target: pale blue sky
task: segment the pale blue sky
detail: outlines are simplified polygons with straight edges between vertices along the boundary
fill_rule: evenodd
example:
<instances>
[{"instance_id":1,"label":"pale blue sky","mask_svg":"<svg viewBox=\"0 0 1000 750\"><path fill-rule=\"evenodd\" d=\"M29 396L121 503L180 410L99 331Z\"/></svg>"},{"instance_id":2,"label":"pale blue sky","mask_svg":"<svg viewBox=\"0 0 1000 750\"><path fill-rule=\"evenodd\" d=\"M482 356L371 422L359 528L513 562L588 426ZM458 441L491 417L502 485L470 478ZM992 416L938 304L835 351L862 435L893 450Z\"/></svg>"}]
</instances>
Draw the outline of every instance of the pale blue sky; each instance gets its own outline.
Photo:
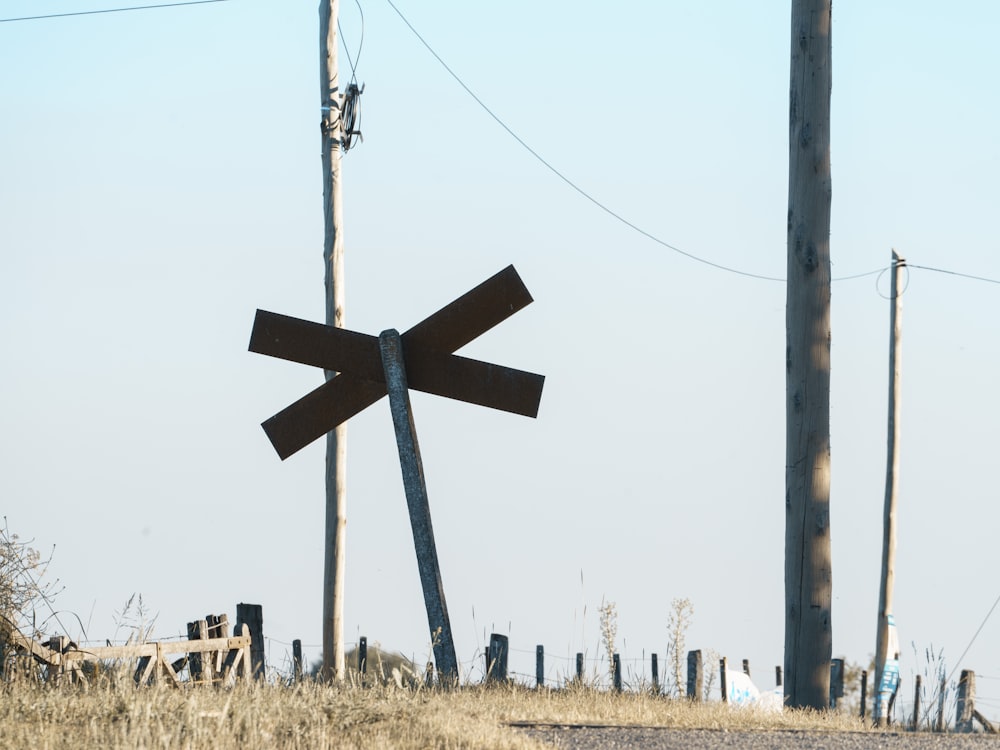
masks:
<instances>
[{"instance_id":1,"label":"pale blue sky","mask_svg":"<svg viewBox=\"0 0 1000 750\"><path fill-rule=\"evenodd\" d=\"M97 641L113 635L113 612L135 591L158 613L157 633L176 635L187 620L249 601L263 604L271 660L280 665L291 639L320 643L324 455L321 441L282 464L258 424L320 383L320 372L245 351L256 307L321 321L323 294L317 4L233 0L213 5L0 24L0 209L3 435L0 439L0 498L11 529L57 551L52 570L67 586L58 603L82 618ZM364 0L362 144L344 158L348 327L369 333L409 326L512 262L537 301L462 352L547 375L539 418L530 420L418 394L413 399L459 661L478 674L484 633L509 632L518 671L533 673L534 645L546 645L552 679L578 650L598 656L597 610L603 598L618 603L620 645L627 667L666 647L670 599L689 596L697 610L687 643L750 662L768 688L783 644L784 286L699 265L634 233L570 190L508 136L446 73L383 0ZM789 4L780 3L399 2L398 7L463 80L535 150L594 197L663 240L713 262L769 277L785 275ZM887 266L893 246L913 264L1000 279L996 234L1000 6L989 2L834 3L832 259L835 278ZM1000 678L1000 614L990 619L961 665L956 661L995 600L998 390L1000 285L914 269L904 299L902 466L896 609L908 686L927 646L944 649L947 664ZM887 278L867 277L833 286L833 422L834 653L861 662L874 650L885 462L888 321ZM347 632L425 659L429 642L386 401L350 422ZM3 0L0 18L106 7L114 4ZM358 7L344 1L341 27L353 56L362 37ZM1000 715L1000 681L980 683L987 716Z\"/></svg>"}]
</instances>

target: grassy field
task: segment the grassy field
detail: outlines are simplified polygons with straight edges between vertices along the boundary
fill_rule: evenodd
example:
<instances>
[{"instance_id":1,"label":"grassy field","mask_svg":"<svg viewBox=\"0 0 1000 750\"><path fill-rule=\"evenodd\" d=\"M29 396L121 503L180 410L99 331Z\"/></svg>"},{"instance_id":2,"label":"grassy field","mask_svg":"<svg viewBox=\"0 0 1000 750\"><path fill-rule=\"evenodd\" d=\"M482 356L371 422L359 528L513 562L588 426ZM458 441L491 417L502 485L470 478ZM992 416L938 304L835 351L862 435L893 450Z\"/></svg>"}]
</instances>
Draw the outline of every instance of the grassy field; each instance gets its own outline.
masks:
<instances>
[{"instance_id":1,"label":"grassy field","mask_svg":"<svg viewBox=\"0 0 1000 750\"><path fill-rule=\"evenodd\" d=\"M521 749L546 747L508 725L513 722L628 725L741 730L806 729L833 731L869 731L858 720L844 715L793 711L769 713L715 703L701 704L637 694L616 694L592 690L537 691L512 687L472 687L449 691L387 687L330 686L309 682L292 687L276 685L240 685L233 689L156 687L136 689L128 679L95 687L24 684L0 686L0 748L215 748L219 750L287 748L395 748L413 750L430 748Z\"/></svg>"}]
</instances>

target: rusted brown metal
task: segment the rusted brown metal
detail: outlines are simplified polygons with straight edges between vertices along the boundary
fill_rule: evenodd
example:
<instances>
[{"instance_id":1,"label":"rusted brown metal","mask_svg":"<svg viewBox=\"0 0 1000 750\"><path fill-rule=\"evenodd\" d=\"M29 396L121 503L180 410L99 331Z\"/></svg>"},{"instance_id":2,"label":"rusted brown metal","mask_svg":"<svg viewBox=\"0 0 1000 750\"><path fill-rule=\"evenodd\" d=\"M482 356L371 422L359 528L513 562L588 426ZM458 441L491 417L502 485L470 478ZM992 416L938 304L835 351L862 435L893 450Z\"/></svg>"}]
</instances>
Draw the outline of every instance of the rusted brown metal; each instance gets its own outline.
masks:
<instances>
[{"instance_id":1,"label":"rusted brown metal","mask_svg":"<svg viewBox=\"0 0 1000 750\"><path fill-rule=\"evenodd\" d=\"M451 354L533 301L513 266L508 267L416 325L400 336L410 388L475 404L532 417L536 417L544 381L543 376ZM387 394L378 337L264 311L258 309L250 341L250 351L318 367L341 373L261 424L279 456L285 459Z\"/></svg>"}]
</instances>

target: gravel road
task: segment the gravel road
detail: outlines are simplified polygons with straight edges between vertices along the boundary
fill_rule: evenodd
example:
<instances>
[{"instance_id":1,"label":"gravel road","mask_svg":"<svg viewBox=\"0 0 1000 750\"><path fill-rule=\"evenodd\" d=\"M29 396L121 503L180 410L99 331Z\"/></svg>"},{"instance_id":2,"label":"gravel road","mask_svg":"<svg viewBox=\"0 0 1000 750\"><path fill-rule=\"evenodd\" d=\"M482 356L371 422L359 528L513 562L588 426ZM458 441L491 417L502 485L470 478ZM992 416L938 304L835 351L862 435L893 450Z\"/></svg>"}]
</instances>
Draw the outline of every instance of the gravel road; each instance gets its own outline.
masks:
<instances>
[{"instance_id":1,"label":"gravel road","mask_svg":"<svg viewBox=\"0 0 1000 750\"><path fill-rule=\"evenodd\" d=\"M520 731L562 750L615 750L627 748L641 748L645 750L697 750L721 748L737 748L751 750L953 750L1000 750L1000 736L979 734L871 733L856 732L826 733L795 731L751 732L711 730L686 730L659 728L562 726L544 725L516 725Z\"/></svg>"}]
</instances>

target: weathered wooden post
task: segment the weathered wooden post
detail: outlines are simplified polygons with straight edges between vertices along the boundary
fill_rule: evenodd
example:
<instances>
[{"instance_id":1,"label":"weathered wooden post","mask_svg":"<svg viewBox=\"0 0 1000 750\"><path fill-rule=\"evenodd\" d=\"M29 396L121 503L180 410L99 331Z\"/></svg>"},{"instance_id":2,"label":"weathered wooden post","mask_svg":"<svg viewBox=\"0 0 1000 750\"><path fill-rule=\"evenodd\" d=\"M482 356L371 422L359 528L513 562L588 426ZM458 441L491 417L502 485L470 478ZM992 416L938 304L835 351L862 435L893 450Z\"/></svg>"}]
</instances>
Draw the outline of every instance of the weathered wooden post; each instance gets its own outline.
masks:
<instances>
[{"instance_id":1,"label":"weathered wooden post","mask_svg":"<svg viewBox=\"0 0 1000 750\"><path fill-rule=\"evenodd\" d=\"M584 673L584 654L581 652L577 652L575 657L576 667L576 680L579 685L583 685Z\"/></svg>"},{"instance_id":2,"label":"weathered wooden post","mask_svg":"<svg viewBox=\"0 0 1000 750\"><path fill-rule=\"evenodd\" d=\"M719 670L720 668L720 685L721 699L723 703L728 703L727 668L727 658L723 656L720 660Z\"/></svg>"},{"instance_id":3,"label":"weathered wooden post","mask_svg":"<svg viewBox=\"0 0 1000 750\"><path fill-rule=\"evenodd\" d=\"M191 680L196 683L205 682L211 682L211 668L209 655L198 652L191 652L188 656L188 663ZM207 638L208 630L207 620L199 620L187 623L187 636L189 640L203 640Z\"/></svg>"},{"instance_id":4,"label":"weathered wooden post","mask_svg":"<svg viewBox=\"0 0 1000 750\"><path fill-rule=\"evenodd\" d=\"M619 653L615 653L612 657L613 671L613 688L615 692L622 692L623 688L622 678L621 661Z\"/></svg>"},{"instance_id":5,"label":"weathered wooden post","mask_svg":"<svg viewBox=\"0 0 1000 750\"><path fill-rule=\"evenodd\" d=\"M358 661L357 668L360 675L364 676L367 672L367 662L368 658L367 653L367 639L364 635L359 638L358 652L357 657Z\"/></svg>"},{"instance_id":6,"label":"weathered wooden post","mask_svg":"<svg viewBox=\"0 0 1000 750\"><path fill-rule=\"evenodd\" d=\"M658 664L658 655L655 653L651 653L651 671L652 691L654 695L660 695L660 688Z\"/></svg>"},{"instance_id":7,"label":"weathered wooden post","mask_svg":"<svg viewBox=\"0 0 1000 750\"><path fill-rule=\"evenodd\" d=\"M935 732L944 732L944 705L947 688L947 678L942 675L940 686L938 703L937 716L935 726Z\"/></svg>"},{"instance_id":8,"label":"weathered wooden post","mask_svg":"<svg viewBox=\"0 0 1000 750\"><path fill-rule=\"evenodd\" d=\"M487 682L494 683L503 683L507 681L508 652L508 637L504 635L493 633L490 637L490 641L488 647L488 661L489 667L487 677Z\"/></svg>"},{"instance_id":9,"label":"weathered wooden post","mask_svg":"<svg viewBox=\"0 0 1000 750\"><path fill-rule=\"evenodd\" d=\"M860 718L864 719L866 715L867 692L868 682L868 674L867 670L862 670L861 677L861 695Z\"/></svg>"},{"instance_id":10,"label":"weathered wooden post","mask_svg":"<svg viewBox=\"0 0 1000 750\"><path fill-rule=\"evenodd\" d=\"M536 688L542 688L544 685L545 674L544 665L544 646L540 644L536 646Z\"/></svg>"},{"instance_id":11,"label":"weathered wooden post","mask_svg":"<svg viewBox=\"0 0 1000 750\"><path fill-rule=\"evenodd\" d=\"M782 687L782 667L779 665L775 667L775 683L776 687Z\"/></svg>"},{"instance_id":12,"label":"weathered wooden post","mask_svg":"<svg viewBox=\"0 0 1000 750\"><path fill-rule=\"evenodd\" d=\"M434 662L428 661L426 665L425 672L425 687L432 687L434 683Z\"/></svg>"},{"instance_id":13,"label":"weathered wooden post","mask_svg":"<svg viewBox=\"0 0 1000 750\"><path fill-rule=\"evenodd\" d=\"M917 731L919 727L919 721L921 701L922 676L918 674L915 678L915 686L913 706L913 716L912 727L913 731Z\"/></svg>"},{"instance_id":14,"label":"weathered wooden post","mask_svg":"<svg viewBox=\"0 0 1000 750\"><path fill-rule=\"evenodd\" d=\"M379 342L394 427L420 577L432 640L432 646L439 671L449 679L458 680L458 665L440 570L430 513L427 490L410 401L401 340L398 331L390 329L380 333Z\"/></svg>"},{"instance_id":15,"label":"weathered wooden post","mask_svg":"<svg viewBox=\"0 0 1000 750\"><path fill-rule=\"evenodd\" d=\"M228 615L224 613L216 615L210 614L206 616L207 628L207 637L211 639L220 638L230 638ZM220 650L211 652L210 658L213 674L213 680L221 676L224 657L224 652Z\"/></svg>"},{"instance_id":16,"label":"weathered wooden post","mask_svg":"<svg viewBox=\"0 0 1000 750\"><path fill-rule=\"evenodd\" d=\"M958 687L955 732L971 732L973 728L973 716L975 709L975 673L970 670L962 670Z\"/></svg>"},{"instance_id":17,"label":"weathered wooden post","mask_svg":"<svg viewBox=\"0 0 1000 750\"><path fill-rule=\"evenodd\" d=\"M50 650L54 651L59 657L59 662L55 665L49 665L46 674L47 680L55 684L60 684L64 675L66 670L63 655L69 642L68 636L52 636L49 640L47 644Z\"/></svg>"},{"instance_id":18,"label":"weathered wooden post","mask_svg":"<svg viewBox=\"0 0 1000 750\"><path fill-rule=\"evenodd\" d=\"M303 678L303 669L302 646L300 639L294 639L292 643L293 673L293 678L295 682L301 682Z\"/></svg>"},{"instance_id":19,"label":"weathered wooden post","mask_svg":"<svg viewBox=\"0 0 1000 750\"><path fill-rule=\"evenodd\" d=\"M251 667L253 679L265 679L265 649L263 629L262 605L242 603L237 603L237 631L241 625L247 625L250 631L251 641Z\"/></svg>"},{"instance_id":20,"label":"weathered wooden post","mask_svg":"<svg viewBox=\"0 0 1000 750\"><path fill-rule=\"evenodd\" d=\"M703 689L704 681L702 655L701 650L690 650L687 656L687 679L686 694L688 698L694 701L701 701L703 698ZM678 686L678 693L680 686Z\"/></svg>"},{"instance_id":21,"label":"weathered wooden post","mask_svg":"<svg viewBox=\"0 0 1000 750\"><path fill-rule=\"evenodd\" d=\"M751 677L750 668L748 659L742 659L742 666L743 672L748 678Z\"/></svg>"},{"instance_id":22,"label":"weathered wooden post","mask_svg":"<svg viewBox=\"0 0 1000 750\"><path fill-rule=\"evenodd\" d=\"M839 699L843 697L844 693L844 659L839 658L831 660L830 693L830 699L829 706L833 709L837 708Z\"/></svg>"}]
</instances>

